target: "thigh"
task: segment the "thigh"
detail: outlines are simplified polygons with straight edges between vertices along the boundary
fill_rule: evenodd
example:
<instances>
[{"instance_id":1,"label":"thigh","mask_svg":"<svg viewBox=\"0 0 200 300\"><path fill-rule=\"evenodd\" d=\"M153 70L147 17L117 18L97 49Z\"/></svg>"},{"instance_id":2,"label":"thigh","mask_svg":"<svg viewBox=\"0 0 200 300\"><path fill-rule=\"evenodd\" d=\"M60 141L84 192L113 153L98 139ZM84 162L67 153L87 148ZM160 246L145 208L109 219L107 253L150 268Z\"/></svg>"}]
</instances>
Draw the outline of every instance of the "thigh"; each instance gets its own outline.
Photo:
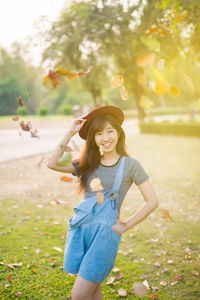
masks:
<instances>
[{"instance_id":1,"label":"thigh","mask_svg":"<svg viewBox=\"0 0 200 300\"><path fill-rule=\"evenodd\" d=\"M72 289L72 298L74 295L74 299L88 299L85 297L89 297L93 295L97 288L100 284L98 283L92 282L85 279L78 275L77 276L76 280Z\"/></svg>"}]
</instances>

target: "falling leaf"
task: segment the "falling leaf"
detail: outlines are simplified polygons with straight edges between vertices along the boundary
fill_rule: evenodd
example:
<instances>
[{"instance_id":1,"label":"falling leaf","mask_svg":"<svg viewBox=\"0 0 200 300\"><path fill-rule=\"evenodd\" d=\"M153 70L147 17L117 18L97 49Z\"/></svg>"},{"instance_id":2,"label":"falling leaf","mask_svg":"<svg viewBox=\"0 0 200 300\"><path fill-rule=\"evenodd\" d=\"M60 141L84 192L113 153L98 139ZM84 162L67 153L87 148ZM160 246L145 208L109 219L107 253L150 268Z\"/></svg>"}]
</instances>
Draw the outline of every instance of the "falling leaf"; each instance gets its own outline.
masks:
<instances>
[{"instance_id":1,"label":"falling leaf","mask_svg":"<svg viewBox=\"0 0 200 300\"><path fill-rule=\"evenodd\" d=\"M157 81L160 82L164 82L165 80L165 78L163 74L162 75L162 71L161 73L157 68L152 68L152 71L156 77Z\"/></svg>"},{"instance_id":2,"label":"falling leaf","mask_svg":"<svg viewBox=\"0 0 200 300\"><path fill-rule=\"evenodd\" d=\"M136 282L135 282L132 287L131 289L133 289L135 294L140 297L143 297L147 292L147 287L142 284L144 283Z\"/></svg>"},{"instance_id":3,"label":"falling leaf","mask_svg":"<svg viewBox=\"0 0 200 300\"><path fill-rule=\"evenodd\" d=\"M160 217L164 218L168 218L172 220L171 216L169 215L169 211L166 209L160 207L159 209L162 213L162 216Z\"/></svg>"},{"instance_id":4,"label":"falling leaf","mask_svg":"<svg viewBox=\"0 0 200 300\"><path fill-rule=\"evenodd\" d=\"M127 101L129 99L129 95L127 90L123 84L121 88L120 87L120 92L121 98L123 101Z\"/></svg>"},{"instance_id":5,"label":"falling leaf","mask_svg":"<svg viewBox=\"0 0 200 300\"><path fill-rule=\"evenodd\" d=\"M183 75L186 82L186 83L191 90L192 94L193 94L195 90L194 87L193 80L190 78L192 77L190 77L182 70L181 70Z\"/></svg>"},{"instance_id":6,"label":"falling leaf","mask_svg":"<svg viewBox=\"0 0 200 300\"><path fill-rule=\"evenodd\" d=\"M19 122L19 124L22 130L26 131L30 131L32 127L32 125L30 121L26 123L22 120Z\"/></svg>"},{"instance_id":7,"label":"falling leaf","mask_svg":"<svg viewBox=\"0 0 200 300\"><path fill-rule=\"evenodd\" d=\"M99 191L104 189L102 185L101 186L101 182L99 178L94 178L90 183L90 187L93 193L94 192Z\"/></svg>"},{"instance_id":8,"label":"falling leaf","mask_svg":"<svg viewBox=\"0 0 200 300\"><path fill-rule=\"evenodd\" d=\"M61 158L60 157L56 163L56 165L60 166L64 166L65 167L69 165L72 161L72 154L69 152L64 152L63 156Z\"/></svg>"},{"instance_id":9,"label":"falling leaf","mask_svg":"<svg viewBox=\"0 0 200 300\"><path fill-rule=\"evenodd\" d=\"M170 87L169 93L172 97L176 97L180 95L181 91L180 90L177 86L173 85Z\"/></svg>"},{"instance_id":10,"label":"falling leaf","mask_svg":"<svg viewBox=\"0 0 200 300\"><path fill-rule=\"evenodd\" d=\"M107 280L106 284L110 285L111 283L112 285L115 279L115 277L109 277L108 282Z\"/></svg>"},{"instance_id":11,"label":"falling leaf","mask_svg":"<svg viewBox=\"0 0 200 300\"><path fill-rule=\"evenodd\" d=\"M59 74L55 71L49 70L49 72L47 76L43 78L43 82L42 80L43 85L47 88L56 88L60 82L60 78Z\"/></svg>"},{"instance_id":12,"label":"falling leaf","mask_svg":"<svg viewBox=\"0 0 200 300\"><path fill-rule=\"evenodd\" d=\"M112 88L116 88L120 87L124 84L124 80L123 76L119 75L116 75L116 76L112 78L111 85Z\"/></svg>"},{"instance_id":13,"label":"falling leaf","mask_svg":"<svg viewBox=\"0 0 200 300\"><path fill-rule=\"evenodd\" d=\"M93 67L94 66L90 66L89 68L88 66L88 70L84 72L85 71L80 70L82 71L76 72L71 72L57 68L55 69L57 73L62 75L66 77L67 77L68 80L73 80L79 77L80 76L90 73Z\"/></svg>"},{"instance_id":14,"label":"falling leaf","mask_svg":"<svg viewBox=\"0 0 200 300\"><path fill-rule=\"evenodd\" d=\"M67 182L72 182L73 180L73 178L71 177L63 176L59 178L61 179L59 180Z\"/></svg>"},{"instance_id":15,"label":"falling leaf","mask_svg":"<svg viewBox=\"0 0 200 300\"><path fill-rule=\"evenodd\" d=\"M23 107L23 101L21 97L21 96L18 97L18 101L21 107L22 105Z\"/></svg>"},{"instance_id":16,"label":"falling leaf","mask_svg":"<svg viewBox=\"0 0 200 300\"><path fill-rule=\"evenodd\" d=\"M179 13L175 12L174 13L174 18L176 23L178 23L185 20L186 19L188 15L188 11L187 10L183 10L183 11Z\"/></svg>"},{"instance_id":17,"label":"falling leaf","mask_svg":"<svg viewBox=\"0 0 200 300\"><path fill-rule=\"evenodd\" d=\"M118 290L118 295L123 296L127 296L127 293L125 289L121 288Z\"/></svg>"},{"instance_id":18,"label":"falling leaf","mask_svg":"<svg viewBox=\"0 0 200 300\"><path fill-rule=\"evenodd\" d=\"M146 31L145 33L149 35L150 34L159 32L157 33L159 33L161 37L163 37L169 34L170 33L170 29L167 27L163 25L158 25L160 26L153 27L147 30Z\"/></svg>"},{"instance_id":19,"label":"falling leaf","mask_svg":"<svg viewBox=\"0 0 200 300\"><path fill-rule=\"evenodd\" d=\"M11 119L14 121L19 121L19 117L17 116L16 116Z\"/></svg>"},{"instance_id":20,"label":"falling leaf","mask_svg":"<svg viewBox=\"0 0 200 300\"><path fill-rule=\"evenodd\" d=\"M97 192L97 203L99 204L104 202L104 196L101 192Z\"/></svg>"},{"instance_id":21,"label":"falling leaf","mask_svg":"<svg viewBox=\"0 0 200 300\"><path fill-rule=\"evenodd\" d=\"M36 129L31 129L30 132L30 136L33 138L41 138L37 135L38 131L37 129Z\"/></svg>"},{"instance_id":22,"label":"falling leaf","mask_svg":"<svg viewBox=\"0 0 200 300\"><path fill-rule=\"evenodd\" d=\"M148 54L146 55L142 55L138 57L137 56L136 63L137 65L143 68L147 67L148 66L154 62L155 58L156 57L152 54Z\"/></svg>"},{"instance_id":23,"label":"falling leaf","mask_svg":"<svg viewBox=\"0 0 200 300\"><path fill-rule=\"evenodd\" d=\"M64 252L63 251L61 248L57 247L53 247L56 251L60 252Z\"/></svg>"},{"instance_id":24,"label":"falling leaf","mask_svg":"<svg viewBox=\"0 0 200 300\"><path fill-rule=\"evenodd\" d=\"M150 49L158 52L160 51L160 42L154 37L150 37L142 36L140 39L142 43Z\"/></svg>"},{"instance_id":25,"label":"falling leaf","mask_svg":"<svg viewBox=\"0 0 200 300\"><path fill-rule=\"evenodd\" d=\"M166 85L162 82L157 82L156 85L155 91L157 95L161 96L167 93L167 89Z\"/></svg>"}]
</instances>

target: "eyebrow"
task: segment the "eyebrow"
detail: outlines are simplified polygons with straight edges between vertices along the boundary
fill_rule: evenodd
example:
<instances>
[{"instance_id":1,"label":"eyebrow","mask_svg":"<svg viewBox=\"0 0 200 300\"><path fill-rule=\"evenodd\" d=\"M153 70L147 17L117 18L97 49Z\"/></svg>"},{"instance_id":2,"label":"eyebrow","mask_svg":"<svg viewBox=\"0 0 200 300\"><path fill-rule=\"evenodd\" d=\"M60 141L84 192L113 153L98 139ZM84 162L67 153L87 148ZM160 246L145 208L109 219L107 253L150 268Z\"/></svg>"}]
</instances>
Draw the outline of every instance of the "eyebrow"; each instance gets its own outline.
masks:
<instances>
[{"instance_id":1,"label":"eyebrow","mask_svg":"<svg viewBox=\"0 0 200 300\"><path fill-rule=\"evenodd\" d=\"M110 126L105 129L112 129L114 128ZM98 132L102 132L104 130L98 130L100 131L96 131Z\"/></svg>"}]
</instances>

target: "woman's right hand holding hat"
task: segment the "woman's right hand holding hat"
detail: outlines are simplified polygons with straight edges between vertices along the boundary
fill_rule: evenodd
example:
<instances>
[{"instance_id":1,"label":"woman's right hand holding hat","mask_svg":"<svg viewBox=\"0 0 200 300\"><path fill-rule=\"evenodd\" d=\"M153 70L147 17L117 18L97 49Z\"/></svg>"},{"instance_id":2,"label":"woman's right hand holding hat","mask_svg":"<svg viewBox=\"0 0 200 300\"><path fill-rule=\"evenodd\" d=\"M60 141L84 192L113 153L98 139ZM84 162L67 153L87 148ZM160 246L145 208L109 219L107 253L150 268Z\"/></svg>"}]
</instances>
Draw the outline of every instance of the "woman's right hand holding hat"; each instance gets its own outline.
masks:
<instances>
[{"instance_id":1,"label":"woman's right hand holding hat","mask_svg":"<svg viewBox=\"0 0 200 300\"><path fill-rule=\"evenodd\" d=\"M73 120L70 126L69 130L73 135L77 133L78 131L79 133L79 131L87 120L88 119L84 119L80 117L81 118L77 118Z\"/></svg>"}]
</instances>

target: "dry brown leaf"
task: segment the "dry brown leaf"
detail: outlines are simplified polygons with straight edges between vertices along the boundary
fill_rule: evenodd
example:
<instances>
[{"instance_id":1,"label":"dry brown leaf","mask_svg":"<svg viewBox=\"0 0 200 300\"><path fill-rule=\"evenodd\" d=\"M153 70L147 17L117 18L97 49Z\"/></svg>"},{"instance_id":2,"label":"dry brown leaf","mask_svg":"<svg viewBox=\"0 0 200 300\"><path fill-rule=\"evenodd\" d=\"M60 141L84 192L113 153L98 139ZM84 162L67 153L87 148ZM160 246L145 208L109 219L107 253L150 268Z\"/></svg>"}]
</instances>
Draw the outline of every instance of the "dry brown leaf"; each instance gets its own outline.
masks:
<instances>
[{"instance_id":1,"label":"dry brown leaf","mask_svg":"<svg viewBox=\"0 0 200 300\"><path fill-rule=\"evenodd\" d=\"M125 289L121 288L118 290L118 295L123 296L127 296L127 293Z\"/></svg>"}]
</instances>

